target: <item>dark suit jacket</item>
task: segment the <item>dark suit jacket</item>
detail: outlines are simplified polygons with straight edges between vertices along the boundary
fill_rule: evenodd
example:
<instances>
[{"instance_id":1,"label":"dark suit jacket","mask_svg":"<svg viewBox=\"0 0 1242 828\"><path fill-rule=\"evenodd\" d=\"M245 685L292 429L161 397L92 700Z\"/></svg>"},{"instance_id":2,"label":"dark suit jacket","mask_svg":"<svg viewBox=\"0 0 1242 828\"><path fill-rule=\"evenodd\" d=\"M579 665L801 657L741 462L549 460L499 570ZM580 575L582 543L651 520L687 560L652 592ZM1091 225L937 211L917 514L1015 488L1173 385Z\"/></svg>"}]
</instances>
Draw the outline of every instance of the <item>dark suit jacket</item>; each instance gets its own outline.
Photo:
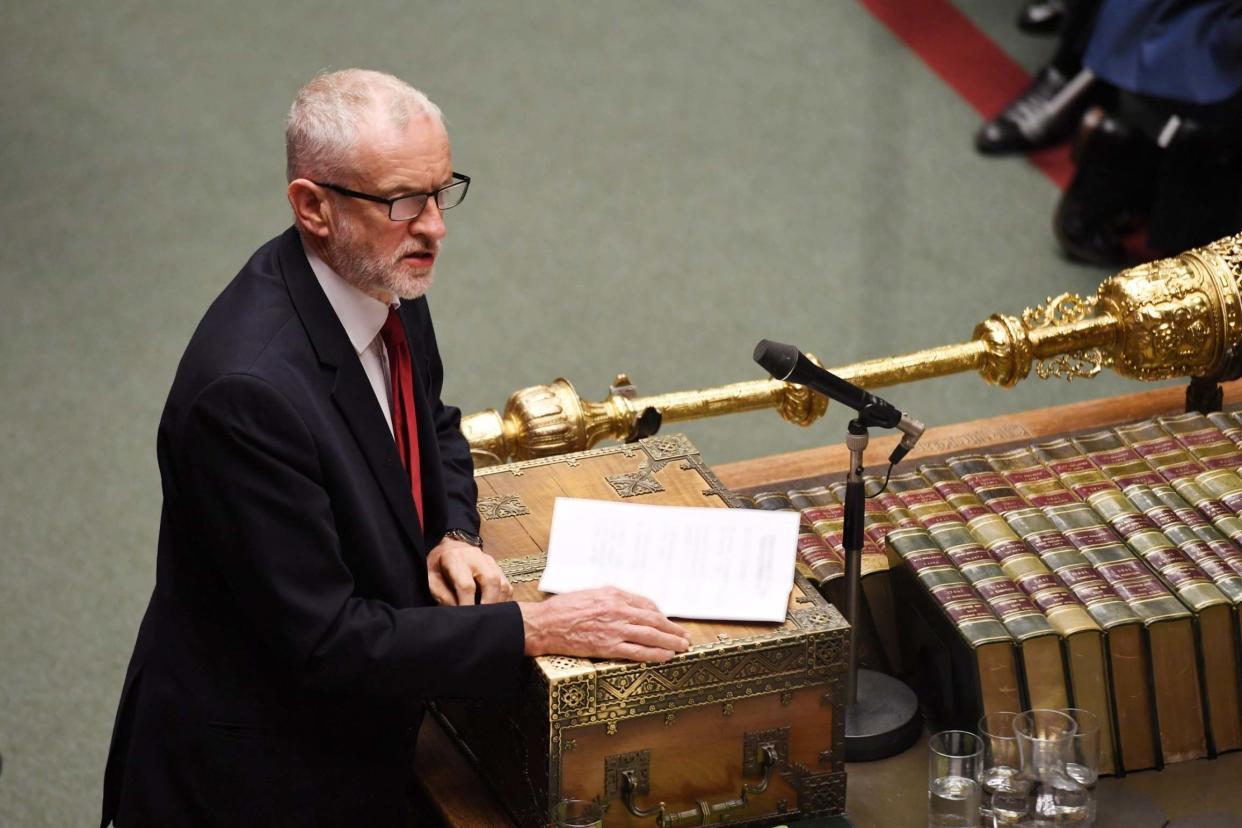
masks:
<instances>
[{"instance_id":1,"label":"dark suit jacket","mask_svg":"<svg viewBox=\"0 0 1242 828\"><path fill-rule=\"evenodd\" d=\"M385 420L350 341L308 265L298 235L292 228L260 249L208 310L183 356L159 426L158 450L163 496L156 583L125 680L105 776L103 823L115 817L118 826L243 825L410 825L407 795L414 738L426 698L503 696L516 692L522 663L523 628L516 604L437 608L427 587L426 554L448 528L478 528L471 459L458 427L460 412L441 403L442 368L425 299L402 303L400 311L412 349L426 527L420 528L409 485Z\"/></svg>"}]
</instances>

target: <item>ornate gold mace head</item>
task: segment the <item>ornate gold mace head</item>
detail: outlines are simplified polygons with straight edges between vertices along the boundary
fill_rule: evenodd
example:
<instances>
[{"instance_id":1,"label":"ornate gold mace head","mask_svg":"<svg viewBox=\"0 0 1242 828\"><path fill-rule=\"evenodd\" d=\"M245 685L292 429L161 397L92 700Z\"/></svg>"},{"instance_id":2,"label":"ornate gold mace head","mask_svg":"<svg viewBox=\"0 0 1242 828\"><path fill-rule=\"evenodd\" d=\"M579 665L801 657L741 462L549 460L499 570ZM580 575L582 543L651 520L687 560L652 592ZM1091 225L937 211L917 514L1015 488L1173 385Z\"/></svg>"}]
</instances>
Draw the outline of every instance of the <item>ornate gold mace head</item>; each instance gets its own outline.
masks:
<instances>
[{"instance_id":1,"label":"ornate gold mace head","mask_svg":"<svg viewBox=\"0 0 1242 828\"><path fill-rule=\"evenodd\" d=\"M1188 376L1227 380L1242 374L1242 233L1173 257L1133 267L1106 279L1090 299L1066 292L1016 317L996 313L976 326L971 341L832 368L832 372L865 388L876 388L976 369L988 383L1011 388L1034 369L1039 378L1090 378L1108 366L1124 376L1148 381ZM598 403L584 401L566 379L514 392L501 415L492 408L463 418L461 429L470 444L476 467L584 450L606 439L633 440L655 424L776 407L784 420L806 427L825 413L828 400L802 386L772 379L743 382L721 387L640 397L624 373L616 378L606 399Z\"/></svg>"},{"instance_id":2,"label":"ornate gold mace head","mask_svg":"<svg viewBox=\"0 0 1242 828\"><path fill-rule=\"evenodd\" d=\"M1239 373L1231 364L1242 341L1242 233L1178 256L1134 267L1106 280L1099 289L1099 303L1122 321L1118 333L1114 367L1121 374L1147 380L1184 376L1235 378Z\"/></svg>"}]
</instances>

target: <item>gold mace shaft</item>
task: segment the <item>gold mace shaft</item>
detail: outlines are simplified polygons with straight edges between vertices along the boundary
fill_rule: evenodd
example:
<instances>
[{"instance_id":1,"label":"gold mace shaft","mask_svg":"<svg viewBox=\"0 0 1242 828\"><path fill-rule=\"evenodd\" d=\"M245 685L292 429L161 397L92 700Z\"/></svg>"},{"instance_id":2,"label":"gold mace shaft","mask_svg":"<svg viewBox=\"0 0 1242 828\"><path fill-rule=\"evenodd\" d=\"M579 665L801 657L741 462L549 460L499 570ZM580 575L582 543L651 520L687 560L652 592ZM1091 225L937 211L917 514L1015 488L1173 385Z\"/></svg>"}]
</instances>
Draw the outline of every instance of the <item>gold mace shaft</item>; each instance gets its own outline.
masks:
<instances>
[{"instance_id":1,"label":"gold mace shaft","mask_svg":"<svg viewBox=\"0 0 1242 828\"><path fill-rule=\"evenodd\" d=\"M1108 366L1125 376L1150 380L1182 376L1214 376L1234 369L1234 351L1242 345L1242 238L1242 233L1174 257L1128 269L1104 281L1093 298L1064 293L1017 317L995 314L977 325L970 341L831 368L837 375L866 388L877 388L975 370L989 383L1011 388L1034 368L1039 377L1088 378ZM641 432L639 417L653 408L663 424L775 407L786 421L806 426L826 412L827 400L799 385L771 379L748 381L719 387L638 397L627 377L620 375L605 401L585 402L566 379L520 390L511 396L502 415L491 409L465 417L461 423L478 467L584 450L606 439L628 439Z\"/></svg>"},{"instance_id":2,"label":"gold mace shaft","mask_svg":"<svg viewBox=\"0 0 1242 828\"><path fill-rule=\"evenodd\" d=\"M768 379L741 382L715 388L668 393L633 399L622 399L622 410L628 416L636 416L649 407L659 410L665 423L780 407L790 384L779 380ZM982 339L969 342L933 347L903 355L858 362L830 369L835 374L865 388L879 388L985 368L989 359L989 344ZM1041 359L1063 352L1068 342L1076 347L1106 345L1113 339L1116 322L1110 315L1067 325L1063 328L1032 331L1033 356Z\"/></svg>"}]
</instances>

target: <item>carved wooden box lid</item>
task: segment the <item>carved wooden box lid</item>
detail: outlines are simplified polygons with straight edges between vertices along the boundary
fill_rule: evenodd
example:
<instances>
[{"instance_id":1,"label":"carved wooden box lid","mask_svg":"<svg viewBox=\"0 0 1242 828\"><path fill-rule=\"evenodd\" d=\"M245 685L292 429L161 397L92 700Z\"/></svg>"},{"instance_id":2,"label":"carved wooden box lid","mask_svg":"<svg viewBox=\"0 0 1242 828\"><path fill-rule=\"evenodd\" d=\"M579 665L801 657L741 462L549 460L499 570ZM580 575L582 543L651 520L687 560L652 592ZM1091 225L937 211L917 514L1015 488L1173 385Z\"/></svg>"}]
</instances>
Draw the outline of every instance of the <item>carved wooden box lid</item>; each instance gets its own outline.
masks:
<instances>
[{"instance_id":1,"label":"carved wooden box lid","mask_svg":"<svg viewBox=\"0 0 1242 828\"><path fill-rule=\"evenodd\" d=\"M692 649L661 666L555 656L535 658L538 705L547 704L549 720L564 724L584 724L740 698L763 693L782 692L828 681L845 672L849 627L841 615L801 575L796 575L784 624L766 624L677 620L690 632ZM515 600L543 600L536 584L543 570L555 499L562 496L666 505L729 508L737 503L699 456L693 444L682 434L668 434L645 439L635 443L476 470L484 549L497 558L513 585Z\"/></svg>"}]
</instances>

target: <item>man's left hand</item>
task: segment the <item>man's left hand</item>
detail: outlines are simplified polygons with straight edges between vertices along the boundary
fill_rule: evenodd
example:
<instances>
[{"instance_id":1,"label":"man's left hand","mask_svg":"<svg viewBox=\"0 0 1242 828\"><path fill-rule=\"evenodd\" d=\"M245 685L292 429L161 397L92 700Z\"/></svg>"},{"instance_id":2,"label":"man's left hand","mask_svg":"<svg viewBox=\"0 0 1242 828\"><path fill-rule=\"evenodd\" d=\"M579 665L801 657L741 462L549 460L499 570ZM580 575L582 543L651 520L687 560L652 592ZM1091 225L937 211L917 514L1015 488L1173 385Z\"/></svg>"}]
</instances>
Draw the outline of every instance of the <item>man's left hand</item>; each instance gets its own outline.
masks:
<instances>
[{"instance_id":1,"label":"man's left hand","mask_svg":"<svg viewBox=\"0 0 1242 828\"><path fill-rule=\"evenodd\" d=\"M476 603L476 592L479 597L478 603L497 603L510 600L512 596L512 588L495 559L475 546L453 538L444 538L431 552L428 558L428 571L429 585L433 596L438 603L445 606L472 605Z\"/></svg>"}]
</instances>

